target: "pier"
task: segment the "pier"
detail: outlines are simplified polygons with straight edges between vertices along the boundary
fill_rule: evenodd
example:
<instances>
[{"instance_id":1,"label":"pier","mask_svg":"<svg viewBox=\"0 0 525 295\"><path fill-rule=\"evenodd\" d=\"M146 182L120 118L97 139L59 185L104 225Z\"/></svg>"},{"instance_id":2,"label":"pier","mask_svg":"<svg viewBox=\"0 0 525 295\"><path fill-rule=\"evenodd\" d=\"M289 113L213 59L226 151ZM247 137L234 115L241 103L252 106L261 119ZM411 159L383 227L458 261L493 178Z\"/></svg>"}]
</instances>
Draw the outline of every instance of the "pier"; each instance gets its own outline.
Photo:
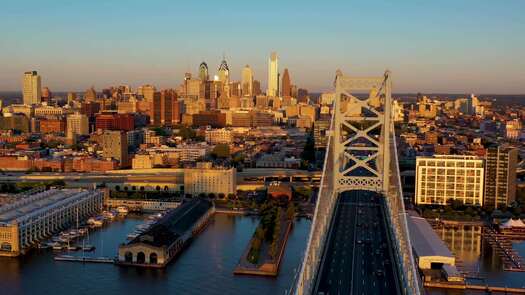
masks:
<instances>
[{"instance_id":1,"label":"pier","mask_svg":"<svg viewBox=\"0 0 525 295\"><path fill-rule=\"evenodd\" d=\"M429 288L443 289L456 290L467 290L478 291L490 293L496 292L494 293L513 294L525 294L525 288L514 288L494 286L485 285L467 284L462 284L446 282L424 282L424 287Z\"/></svg>"},{"instance_id":2,"label":"pier","mask_svg":"<svg viewBox=\"0 0 525 295\"><path fill-rule=\"evenodd\" d=\"M118 250L119 254L117 264L127 266L145 267L154 268L163 268L175 257L179 254L188 243L204 229L215 212L215 209L211 201L195 198L187 202L183 203L175 209L170 211L143 233L126 243L120 245Z\"/></svg>"},{"instance_id":3,"label":"pier","mask_svg":"<svg viewBox=\"0 0 525 295\"><path fill-rule=\"evenodd\" d=\"M512 247L512 243L510 239L504 235L499 233L494 229L489 227L485 227L483 233L486 240L500 257L503 263L505 271L514 271L525 272L525 269L523 259Z\"/></svg>"},{"instance_id":4,"label":"pier","mask_svg":"<svg viewBox=\"0 0 525 295\"><path fill-rule=\"evenodd\" d=\"M113 264L116 262L116 258L104 257L83 257L68 255L59 255L54 257L54 260L57 261L77 262L90 263L104 263Z\"/></svg>"}]
</instances>

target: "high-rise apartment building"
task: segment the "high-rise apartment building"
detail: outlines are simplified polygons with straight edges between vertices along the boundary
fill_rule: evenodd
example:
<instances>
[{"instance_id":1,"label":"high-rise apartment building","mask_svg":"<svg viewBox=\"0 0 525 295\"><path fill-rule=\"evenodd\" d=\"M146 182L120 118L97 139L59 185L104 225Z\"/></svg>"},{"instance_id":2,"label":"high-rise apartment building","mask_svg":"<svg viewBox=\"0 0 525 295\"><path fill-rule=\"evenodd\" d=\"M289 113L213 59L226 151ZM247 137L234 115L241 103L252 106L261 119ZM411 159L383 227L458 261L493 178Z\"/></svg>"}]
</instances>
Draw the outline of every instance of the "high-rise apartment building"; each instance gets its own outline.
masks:
<instances>
[{"instance_id":1,"label":"high-rise apartment building","mask_svg":"<svg viewBox=\"0 0 525 295\"><path fill-rule=\"evenodd\" d=\"M485 166L486 164L484 207L495 209L501 208L505 208L515 201L516 189L516 173L517 157L518 153L517 149L504 146L494 146L487 149Z\"/></svg>"},{"instance_id":2,"label":"high-rise apartment building","mask_svg":"<svg viewBox=\"0 0 525 295\"><path fill-rule=\"evenodd\" d=\"M483 205L484 195L483 185L484 181L484 160L474 156L450 155L436 155L433 157L416 157L416 190L415 203L429 205L447 205L453 200L459 201L466 205Z\"/></svg>"},{"instance_id":3,"label":"high-rise apartment building","mask_svg":"<svg viewBox=\"0 0 525 295\"><path fill-rule=\"evenodd\" d=\"M126 132L118 131L105 130L101 137L103 152L103 156L107 158L112 158L119 161L121 167L126 167L128 164L128 145Z\"/></svg>"},{"instance_id":4,"label":"high-rise apartment building","mask_svg":"<svg viewBox=\"0 0 525 295\"><path fill-rule=\"evenodd\" d=\"M41 85L41 78L36 71L30 71L24 73L23 78L23 102L28 105L40 103L42 94Z\"/></svg>"},{"instance_id":5,"label":"high-rise apartment building","mask_svg":"<svg viewBox=\"0 0 525 295\"><path fill-rule=\"evenodd\" d=\"M249 65L246 65L242 70L241 77L242 96L253 96L253 72Z\"/></svg>"},{"instance_id":6,"label":"high-rise apartment building","mask_svg":"<svg viewBox=\"0 0 525 295\"><path fill-rule=\"evenodd\" d=\"M291 89L291 82L289 73L287 68L285 68L282 78L281 89L282 89L281 92L282 97L288 97L292 96Z\"/></svg>"},{"instance_id":7,"label":"high-rise apartment building","mask_svg":"<svg viewBox=\"0 0 525 295\"><path fill-rule=\"evenodd\" d=\"M278 96L279 92L279 86L278 61L278 57L276 52L272 52L269 59L268 70L268 83L267 96L273 97Z\"/></svg>"}]
</instances>

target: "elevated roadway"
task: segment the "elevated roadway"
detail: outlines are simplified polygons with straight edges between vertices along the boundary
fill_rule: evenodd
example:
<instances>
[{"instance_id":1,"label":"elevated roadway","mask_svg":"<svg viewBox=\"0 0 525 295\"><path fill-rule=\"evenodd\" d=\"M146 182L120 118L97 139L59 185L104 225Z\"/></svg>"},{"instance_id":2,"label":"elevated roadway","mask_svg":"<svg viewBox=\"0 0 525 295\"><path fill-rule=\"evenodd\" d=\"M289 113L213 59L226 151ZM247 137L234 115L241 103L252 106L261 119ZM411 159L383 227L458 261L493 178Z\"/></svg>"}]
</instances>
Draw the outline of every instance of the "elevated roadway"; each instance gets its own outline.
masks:
<instances>
[{"instance_id":1,"label":"elevated roadway","mask_svg":"<svg viewBox=\"0 0 525 295\"><path fill-rule=\"evenodd\" d=\"M393 253L392 247L385 222L383 197L374 192L366 191L351 191L341 194L332 223L328 244L324 251L316 284L314 294L400 294Z\"/></svg>"}]
</instances>

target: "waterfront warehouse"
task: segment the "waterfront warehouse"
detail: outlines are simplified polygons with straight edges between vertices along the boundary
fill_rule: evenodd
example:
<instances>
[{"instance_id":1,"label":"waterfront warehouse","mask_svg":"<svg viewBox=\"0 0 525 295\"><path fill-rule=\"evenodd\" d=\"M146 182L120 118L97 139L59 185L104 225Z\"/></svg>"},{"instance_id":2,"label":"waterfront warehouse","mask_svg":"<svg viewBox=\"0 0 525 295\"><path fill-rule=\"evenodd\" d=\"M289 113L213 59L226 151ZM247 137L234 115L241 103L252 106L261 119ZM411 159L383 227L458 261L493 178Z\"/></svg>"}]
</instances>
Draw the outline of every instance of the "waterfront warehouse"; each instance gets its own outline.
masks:
<instances>
[{"instance_id":1,"label":"waterfront warehouse","mask_svg":"<svg viewBox=\"0 0 525 295\"><path fill-rule=\"evenodd\" d=\"M215 211L213 204L207 200L196 198L182 204L176 209L170 211L155 224L146 231L127 243L119 246L118 253L119 253L118 262L120 265L124 265L144 267L165 267L201 229L203 229Z\"/></svg>"},{"instance_id":2,"label":"waterfront warehouse","mask_svg":"<svg viewBox=\"0 0 525 295\"><path fill-rule=\"evenodd\" d=\"M32 195L30 195L11 204L0 207L0 256L17 256L21 254L25 254L27 250L37 245L37 243L68 226L74 224L75 220L81 219L101 210L103 205L103 192L99 190L65 189L51 189Z\"/></svg>"}]
</instances>

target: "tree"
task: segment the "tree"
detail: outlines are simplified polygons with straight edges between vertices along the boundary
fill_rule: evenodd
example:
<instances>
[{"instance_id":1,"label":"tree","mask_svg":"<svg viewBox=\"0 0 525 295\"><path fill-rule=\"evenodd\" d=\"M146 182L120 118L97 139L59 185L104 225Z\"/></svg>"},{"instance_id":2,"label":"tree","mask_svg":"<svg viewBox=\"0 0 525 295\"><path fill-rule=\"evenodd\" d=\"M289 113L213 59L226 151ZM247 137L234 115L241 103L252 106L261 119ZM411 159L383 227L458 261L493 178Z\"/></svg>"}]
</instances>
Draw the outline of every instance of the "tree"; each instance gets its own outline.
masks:
<instances>
[{"instance_id":1,"label":"tree","mask_svg":"<svg viewBox=\"0 0 525 295\"><path fill-rule=\"evenodd\" d=\"M193 139L196 137L196 133L192 128L186 127L182 127L179 131L178 135L182 137L184 140Z\"/></svg>"},{"instance_id":2,"label":"tree","mask_svg":"<svg viewBox=\"0 0 525 295\"><path fill-rule=\"evenodd\" d=\"M213 157L218 158L227 158L230 156L230 152L229 145L225 144L217 144L214 148L211 153Z\"/></svg>"},{"instance_id":3,"label":"tree","mask_svg":"<svg viewBox=\"0 0 525 295\"><path fill-rule=\"evenodd\" d=\"M315 160L315 144L314 142L313 129L308 135L303 151L301 154L301 159L309 163Z\"/></svg>"}]
</instances>

